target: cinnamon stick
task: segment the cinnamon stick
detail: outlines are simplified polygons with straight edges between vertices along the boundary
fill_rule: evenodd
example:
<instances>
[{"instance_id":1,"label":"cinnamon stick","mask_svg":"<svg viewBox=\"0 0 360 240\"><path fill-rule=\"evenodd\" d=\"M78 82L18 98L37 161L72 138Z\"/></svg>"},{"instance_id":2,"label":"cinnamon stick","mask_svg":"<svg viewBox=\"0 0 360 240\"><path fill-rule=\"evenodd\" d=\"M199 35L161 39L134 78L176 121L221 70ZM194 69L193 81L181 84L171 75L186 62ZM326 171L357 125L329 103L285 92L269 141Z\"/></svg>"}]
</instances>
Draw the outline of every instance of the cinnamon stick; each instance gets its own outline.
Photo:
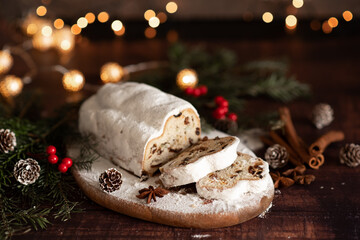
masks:
<instances>
[{"instance_id":1,"label":"cinnamon stick","mask_svg":"<svg viewBox=\"0 0 360 240\"><path fill-rule=\"evenodd\" d=\"M285 140L274 131L273 130L269 132L270 136L273 140L275 143L279 144L284 147L285 147L289 154L289 161L296 166L303 166L303 163L297 159L299 159L299 158L298 154L287 144Z\"/></svg>"},{"instance_id":2,"label":"cinnamon stick","mask_svg":"<svg viewBox=\"0 0 360 240\"><path fill-rule=\"evenodd\" d=\"M322 154L325 150L327 146L333 142L340 141L344 140L345 136L343 132L341 131L330 131L328 132L319 138L312 144L310 145L309 149L309 153L313 156L317 156L318 154Z\"/></svg>"},{"instance_id":3,"label":"cinnamon stick","mask_svg":"<svg viewBox=\"0 0 360 240\"><path fill-rule=\"evenodd\" d=\"M303 162L309 164L310 158L310 156L305 148L302 147L299 141L299 138L294 127L291 117L289 109L286 107L280 107L278 111L281 119L284 123L285 133L287 139L290 145L297 154L299 155Z\"/></svg>"},{"instance_id":4,"label":"cinnamon stick","mask_svg":"<svg viewBox=\"0 0 360 240\"><path fill-rule=\"evenodd\" d=\"M315 169L319 169L320 166L324 164L324 156L321 154L320 154L316 156L312 156L309 161L308 164L311 168Z\"/></svg>"}]
</instances>

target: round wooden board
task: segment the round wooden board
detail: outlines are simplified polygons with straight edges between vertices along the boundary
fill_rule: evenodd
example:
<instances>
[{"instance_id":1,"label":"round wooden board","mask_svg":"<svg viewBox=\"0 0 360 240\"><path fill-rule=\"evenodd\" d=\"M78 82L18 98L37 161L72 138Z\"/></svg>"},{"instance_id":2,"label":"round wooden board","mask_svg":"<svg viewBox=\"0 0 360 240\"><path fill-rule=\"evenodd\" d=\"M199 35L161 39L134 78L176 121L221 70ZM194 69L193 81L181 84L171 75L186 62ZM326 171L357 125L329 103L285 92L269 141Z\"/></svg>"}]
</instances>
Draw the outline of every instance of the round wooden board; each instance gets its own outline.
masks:
<instances>
[{"instance_id":1,"label":"round wooden board","mask_svg":"<svg viewBox=\"0 0 360 240\"><path fill-rule=\"evenodd\" d=\"M136 198L136 195L140 189L150 185L157 186L158 177L153 177L144 182L140 182L139 178L116 166L110 161L106 159L100 158L94 162L90 171L73 169L72 172L79 186L86 195L92 200L102 206L120 213L137 218L149 221L172 226L194 228L217 228L235 225L251 219L263 213L270 205L273 199L274 194L274 190L271 178L267 176L267 182L266 191L259 193L247 196L247 199L240 203L231 203L220 200L214 200L209 203L200 198L196 193L188 194L184 195L179 193L170 193L161 198L157 198L157 202L146 204L145 200ZM111 193L107 193L101 190L98 182L98 178L102 172L110 167L114 167L120 170L123 176L123 182L120 190ZM69 155L75 158L79 151L78 147L74 146L69 149ZM209 137L220 136L224 136L223 132L213 131L207 134ZM254 154L241 143L238 148L239 151Z\"/></svg>"}]
</instances>

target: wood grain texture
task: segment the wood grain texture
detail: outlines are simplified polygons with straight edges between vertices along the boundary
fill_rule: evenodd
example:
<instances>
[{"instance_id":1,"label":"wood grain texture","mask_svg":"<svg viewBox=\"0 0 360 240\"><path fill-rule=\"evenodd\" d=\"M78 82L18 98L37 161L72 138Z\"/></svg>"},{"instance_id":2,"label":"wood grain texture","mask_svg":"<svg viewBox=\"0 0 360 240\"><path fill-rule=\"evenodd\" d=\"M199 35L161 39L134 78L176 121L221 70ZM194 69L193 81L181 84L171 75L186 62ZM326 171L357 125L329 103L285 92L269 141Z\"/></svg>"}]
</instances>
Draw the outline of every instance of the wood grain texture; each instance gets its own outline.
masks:
<instances>
[{"instance_id":1,"label":"wood grain texture","mask_svg":"<svg viewBox=\"0 0 360 240\"><path fill-rule=\"evenodd\" d=\"M342 144L353 142L360 143L360 58L359 37L338 38L330 36L316 39L305 39L294 36L275 40L255 39L250 40L238 39L215 41L203 39L210 48L227 47L237 52L240 62L282 56L287 56L291 63L291 72L301 81L311 84L314 95L313 99L296 101L288 105L292 113L294 124L300 136L309 144L328 130L343 130L345 134L345 141L330 145L324 153L326 163L317 170L308 170L317 177L315 182L309 186L296 185L288 189L282 189L280 194L275 195L274 205L265 219L256 218L236 226L209 230L177 228L149 222L126 216L106 209L87 199L83 205L85 212L73 215L72 220L65 222L56 221L45 231L31 232L13 239L176 239L207 239L353 239L359 239L360 231L360 168L349 168L339 163L338 154ZM99 69L106 61L116 61L123 65L150 60L166 59L166 41L156 39L149 41L142 40L132 41L119 40L96 42L85 41L75 49L74 58L64 65L74 68L78 68L85 73L86 81L99 83ZM43 114L48 114L57 106L61 105L68 96L61 86L60 77L56 74L42 72L34 81L33 87L44 87L48 89L46 93L47 100L44 104L49 111ZM310 109L318 102L327 102L334 108L335 120L330 126L318 131L311 123ZM252 114L258 111L274 110L283 104L271 102L265 99L253 99L248 106L248 113ZM44 67L57 63L56 53L52 52L45 54L34 51L34 56L38 64ZM2 27L0 33L0 44L17 42L19 37L10 32L13 30ZM21 64L16 64L12 72L21 75L27 69ZM189 44L200 43L189 40Z\"/></svg>"}]
</instances>

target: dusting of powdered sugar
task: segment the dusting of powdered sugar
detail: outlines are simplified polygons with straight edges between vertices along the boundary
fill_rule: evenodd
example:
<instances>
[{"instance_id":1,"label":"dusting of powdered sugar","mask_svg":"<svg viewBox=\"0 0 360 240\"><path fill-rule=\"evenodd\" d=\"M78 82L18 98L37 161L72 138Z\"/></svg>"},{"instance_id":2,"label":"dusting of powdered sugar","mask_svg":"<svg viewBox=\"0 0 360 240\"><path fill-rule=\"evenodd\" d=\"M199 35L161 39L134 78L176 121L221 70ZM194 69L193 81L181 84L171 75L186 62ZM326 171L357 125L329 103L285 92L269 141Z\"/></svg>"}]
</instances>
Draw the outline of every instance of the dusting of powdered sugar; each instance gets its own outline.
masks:
<instances>
[{"instance_id":1,"label":"dusting of powdered sugar","mask_svg":"<svg viewBox=\"0 0 360 240\"><path fill-rule=\"evenodd\" d=\"M269 212L273 205L271 202L267 209L258 216L260 218L266 218L267 213Z\"/></svg>"},{"instance_id":2,"label":"dusting of powdered sugar","mask_svg":"<svg viewBox=\"0 0 360 240\"><path fill-rule=\"evenodd\" d=\"M195 234L190 236L193 238L198 239L211 237L211 235L209 234Z\"/></svg>"},{"instance_id":3,"label":"dusting of powdered sugar","mask_svg":"<svg viewBox=\"0 0 360 240\"><path fill-rule=\"evenodd\" d=\"M264 182L267 186L265 191L261 193L255 193L249 192L243 195L237 200L230 201L220 200L213 200L209 203L207 203L196 193L189 193L185 195L174 192L170 192L170 193L161 198L157 198L157 202L152 202L146 205L154 209L174 212L187 213L225 213L237 211L250 207L254 207L255 208L261 205L261 198L266 197L271 198L274 190L271 178L269 177L269 181ZM123 181L120 189L108 194L120 200L124 200L133 203L142 204L146 204L146 200L137 198L138 192L140 189L147 188L151 185L155 187L159 186L159 179L157 176L149 178L148 180L141 182L140 178L126 171L115 165L109 160L99 157L92 165L91 171L81 170L77 172L79 177L90 186L95 191L101 191L99 184L99 175L109 168L117 168L122 174L122 179ZM240 143L237 151L244 152L255 156L250 150ZM74 148L69 150L69 155L75 158L74 154L80 150ZM221 135L213 132L207 135L210 137Z\"/></svg>"}]
</instances>

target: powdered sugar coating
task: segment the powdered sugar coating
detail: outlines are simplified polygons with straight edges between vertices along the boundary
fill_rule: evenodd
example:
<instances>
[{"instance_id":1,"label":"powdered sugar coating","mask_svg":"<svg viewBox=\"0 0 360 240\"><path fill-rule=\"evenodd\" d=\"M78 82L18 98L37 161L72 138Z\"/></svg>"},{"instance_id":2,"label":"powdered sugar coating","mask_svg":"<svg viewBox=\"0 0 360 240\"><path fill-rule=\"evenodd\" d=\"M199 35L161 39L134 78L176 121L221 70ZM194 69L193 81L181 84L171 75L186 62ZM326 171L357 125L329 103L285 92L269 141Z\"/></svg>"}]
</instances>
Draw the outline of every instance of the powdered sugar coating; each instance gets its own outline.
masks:
<instances>
[{"instance_id":1,"label":"powdered sugar coating","mask_svg":"<svg viewBox=\"0 0 360 240\"><path fill-rule=\"evenodd\" d=\"M196 109L189 103L172 95L168 94L148 85L130 82L119 84L107 84L100 88L98 92L83 103L79 113L79 128L81 133L94 135L96 139L102 139L97 144L96 149L103 156L110 159L118 164L122 167L133 172L139 177L142 173L142 164L144 157L146 145L150 140L160 136L163 132L166 121L169 117L178 114L185 109L192 109L197 114Z\"/></svg>"},{"instance_id":2,"label":"powdered sugar coating","mask_svg":"<svg viewBox=\"0 0 360 240\"><path fill-rule=\"evenodd\" d=\"M243 209L259 206L263 197L272 198L274 190L272 180L270 179L263 191L255 194L252 193L246 194L240 199L228 201L220 200L215 200L208 204L204 204L204 200L199 195L195 193L183 195L178 193L170 193L161 198L157 199L157 202L152 202L146 206L159 210L183 213L199 213L203 214L210 213L227 213L236 211L240 211ZM123 175L123 182L119 190L108 194L118 199L128 201L132 203L142 204L146 205L146 201L137 198L138 192L141 188L146 188L150 185L154 186L158 186L158 177L152 177L144 182L140 182L139 178L118 167L108 160L100 157L98 160L94 162L90 171L83 170L78 171L79 177L89 185L94 192L99 192L99 194L103 194L99 186L98 178L102 172L109 168L117 168ZM237 151L250 153L252 152L241 143L238 146ZM218 135L225 136L226 135L217 131L213 131L207 134L210 137L214 137ZM73 148L69 150L68 154L73 157L77 156L78 149Z\"/></svg>"}]
</instances>

